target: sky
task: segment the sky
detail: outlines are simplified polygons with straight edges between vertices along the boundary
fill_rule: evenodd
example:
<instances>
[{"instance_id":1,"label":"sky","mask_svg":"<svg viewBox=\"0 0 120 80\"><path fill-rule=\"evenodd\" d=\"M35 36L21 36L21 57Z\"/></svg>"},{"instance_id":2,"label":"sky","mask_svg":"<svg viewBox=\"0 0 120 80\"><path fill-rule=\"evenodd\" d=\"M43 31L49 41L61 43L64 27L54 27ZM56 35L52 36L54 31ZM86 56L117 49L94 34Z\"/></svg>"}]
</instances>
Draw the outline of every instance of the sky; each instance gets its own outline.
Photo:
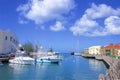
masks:
<instances>
[{"instance_id":1,"label":"sky","mask_svg":"<svg viewBox=\"0 0 120 80\"><path fill-rule=\"evenodd\" d=\"M51 48L55 51L63 52L78 51L83 51L85 47L86 48L91 47L89 46L99 45L104 46L109 44L110 43L120 43L120 1L118 0L0 0L0 29L5 30L9 29L10 30L18 37L20 44L24 44L28 42L32 42L34 44L43 45L46 49Z\"/></svg>"}]
</instances>

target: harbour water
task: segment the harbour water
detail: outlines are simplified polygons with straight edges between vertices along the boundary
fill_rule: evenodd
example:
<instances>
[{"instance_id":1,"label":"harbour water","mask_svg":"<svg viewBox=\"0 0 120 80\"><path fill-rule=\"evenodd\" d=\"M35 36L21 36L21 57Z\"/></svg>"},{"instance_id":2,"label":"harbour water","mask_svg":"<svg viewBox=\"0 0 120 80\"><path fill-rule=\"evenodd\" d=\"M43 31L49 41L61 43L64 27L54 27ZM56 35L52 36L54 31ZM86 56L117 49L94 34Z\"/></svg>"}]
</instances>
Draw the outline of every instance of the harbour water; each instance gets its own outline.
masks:
<instances>
[{"instance_id":1,"label":"harbour water","mask_svg":"<svg viewBox=\"0 0 120 80\"><path fill-rule=\"evenodd\" d=\"M107 68L106 67L102 61L98 61L93 59L89 59L83 58L79 56L71 56L70 54L66 53L60 55L64 56L63 57L63 60L58 64L45 63L41 64L31 65L27 65L11 64L6 64L0 65L0 80L98 80L98 77L100 73L105 74Z\"/></svg>"}]
</instances>

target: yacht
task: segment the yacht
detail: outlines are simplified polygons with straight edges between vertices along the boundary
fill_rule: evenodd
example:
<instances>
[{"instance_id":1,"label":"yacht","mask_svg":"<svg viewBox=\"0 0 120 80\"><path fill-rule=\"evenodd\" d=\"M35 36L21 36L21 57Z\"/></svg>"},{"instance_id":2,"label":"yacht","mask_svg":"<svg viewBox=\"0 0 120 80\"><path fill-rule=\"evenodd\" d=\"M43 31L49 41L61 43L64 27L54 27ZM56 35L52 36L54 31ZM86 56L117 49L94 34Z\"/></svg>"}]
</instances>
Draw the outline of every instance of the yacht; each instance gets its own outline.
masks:
<instances>
[{"instance_id":1,"label":"yacht","mask_svg":"<svg viewBox=\"0 0 120 80\"><path fill-rule=\"evenodd\" d=\"M21 51L19 50L15 53L15 57L14 58L9 60L10 63L17 64L34 64L35 63L35 59L32 58L27 55L26 55L25 51Z\"/></svg>"},{"instance_id":2,"label":"yacht","mask_svg":"<svg viewBox=\"0 0 120 80\"><path fill-rule=\"evenodd\" d=\"M34 64L35 60L34 59L27 56L20 56L16 57L14 59L10 59L9 62L15 64Z\"/></svg>"}]
</instances>

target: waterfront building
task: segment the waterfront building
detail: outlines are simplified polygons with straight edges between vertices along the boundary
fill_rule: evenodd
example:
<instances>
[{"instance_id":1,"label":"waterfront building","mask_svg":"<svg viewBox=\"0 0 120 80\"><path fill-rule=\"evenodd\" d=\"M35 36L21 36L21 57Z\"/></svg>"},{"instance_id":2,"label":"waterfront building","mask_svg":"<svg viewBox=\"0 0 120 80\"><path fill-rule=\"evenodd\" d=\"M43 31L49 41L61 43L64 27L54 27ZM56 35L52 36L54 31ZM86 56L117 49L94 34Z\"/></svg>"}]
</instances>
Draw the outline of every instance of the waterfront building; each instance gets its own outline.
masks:
<instances>
[{"instance_id":1,"label":"waterfront building","mask_svg":"<svg viewBox=\"0 0 120 80\"><path fill-rule=\"evenodd\" d=\"M98 54L102 54L100 53L101 51L101 47L103 46L93 46L89 47L89 54L93 55L93 54L97 55Z\"/></svg>"},{"instance_id":2,"label":"waterfront building","mask_svg":"<svg viewBox=\"0 0 120 80\"><path fill-rule=\"evenodd\" d=\"M114 52L113 55L118 56L120 56L120 44L115 44L113 48L114 48Z\"/></svg>"},{"instance_id":3,"label":"waterfront building","mask_svg":"<svg viewBox=\"0 0 120 80\"><path fill-rule=\"evenodd\" d=\"M114 44L110 43L109 45L104 47L102 50L106 55L107 55L120 56L120 44Z\"/></svg>"},{"instance_id":4,"label":"waterfront building","mask_svg":"<svg viewBox=\"0 0 120 80\"><path fill-rule=\"evenodd\" d=\"M84 51L85 54L88 54L89 52L89 48L85 48Z\"/></svg>"},{"instance_id":5,"label":"waterfront building","mask_svg":"<svg viewBox=\"0 0 120 80\"><path fill-rule=\"evenodd\" d=\"M16 52L18 47L18 40L16 36L15 37L15 33L14 35L10 30L0 30L0 55L8 55L8 54Z\"/></svg>"}]
</instances>

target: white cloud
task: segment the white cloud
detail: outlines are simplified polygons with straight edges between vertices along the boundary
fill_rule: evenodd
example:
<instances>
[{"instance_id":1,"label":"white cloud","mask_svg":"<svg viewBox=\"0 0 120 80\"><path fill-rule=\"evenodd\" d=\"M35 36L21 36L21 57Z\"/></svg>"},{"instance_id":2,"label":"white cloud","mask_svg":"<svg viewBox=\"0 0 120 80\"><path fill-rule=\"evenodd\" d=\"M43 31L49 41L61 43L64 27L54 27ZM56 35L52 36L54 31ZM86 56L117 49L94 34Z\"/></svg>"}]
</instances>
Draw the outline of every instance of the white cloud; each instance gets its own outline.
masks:
<instances>
[{"instance_id":1,"label":"white cloud","mask_svg":"<svg viewBox=\"0 0 120 80\"><path fill-rule=\"evenodd\" d=\"M55 31L60 31L65 30L65 28L62 24L61 22L57 21L55 25L51 26L50 25L50 30Z\"/></svg>"},{"instance_id":2,"label":"white cloud","mask_svg":"<svg viewBox=\"0 0 120 80\"><path fill-rule=\"evenodd\" d=\"M120 34L120 17L116 16L111 16L105 19L105 24L104 22L105 26L105 27L108 33L111 34Z\"/></svg>"},{"instance_id":3,"label":"white cloud","mask_svg":"<svg viewBox=\"0 0 120 80\"><path fill-rule=\"evenodd\" d=\"M88 18L84 15L81 19L77 20L75 24L74 23L74 27L73 25L70 29L73 33L75 35L80 35L78 34L84 35L84 32L87 36L92 33L91 30L98 28L98 26L97 22L89 19L86 19Z\"/></svg>"},{"instance_id":4,"label":"white cloud","mask_svg":"<svg viewBox=\"0 0 120 80\"><path fill-rule=\"evenodd\" d=\"M85 15L89 18L94 19L106 17L113 15L120 15L120 9L119 8L117 9L113 9L112 7L105 4L103 4L97 5L93 3L90 9L89 7L85 12Z\"/></svg>"},{"instance_id":5,"label":"white cloud","mask_svg":"<svg viewBox=\"0 0 120 80\"><path fill-rule=\"evenodd\" d=\"M19 11L21 16L23 16L29 20L31 20L35 22L37 24L41 23L40 24L45 22L48 21L56 19L60 19L60 18L64 17L63 14L66 14L75 7L74 0L28 0L28 3L23 5L20 5L17 9L17 11Z\"/></svg>"},{"instance_id":6,"label":"white cloud","mask_svg":"<svg viewBox=\"0 0 120 80\"><path fill-rule=\"evenodd\" d=\"M104 4L97 5L93 3L91 7L92 8L89 8L86 10L84 15L79 19L78 19L72 27L70 27L70 31L73 32L74 35L90 36L102 36L111 35L120 34L119 30L118 32L119 28L119 24L117 23L120 23L119 20L120 12L120 8L115 9L111 7ZM100 21L101 17L103 20L104 26L102 26L98 21L97 23L98 18ZM104 20L105 18L105 22Z\"/></svg>"}]
</instances>

